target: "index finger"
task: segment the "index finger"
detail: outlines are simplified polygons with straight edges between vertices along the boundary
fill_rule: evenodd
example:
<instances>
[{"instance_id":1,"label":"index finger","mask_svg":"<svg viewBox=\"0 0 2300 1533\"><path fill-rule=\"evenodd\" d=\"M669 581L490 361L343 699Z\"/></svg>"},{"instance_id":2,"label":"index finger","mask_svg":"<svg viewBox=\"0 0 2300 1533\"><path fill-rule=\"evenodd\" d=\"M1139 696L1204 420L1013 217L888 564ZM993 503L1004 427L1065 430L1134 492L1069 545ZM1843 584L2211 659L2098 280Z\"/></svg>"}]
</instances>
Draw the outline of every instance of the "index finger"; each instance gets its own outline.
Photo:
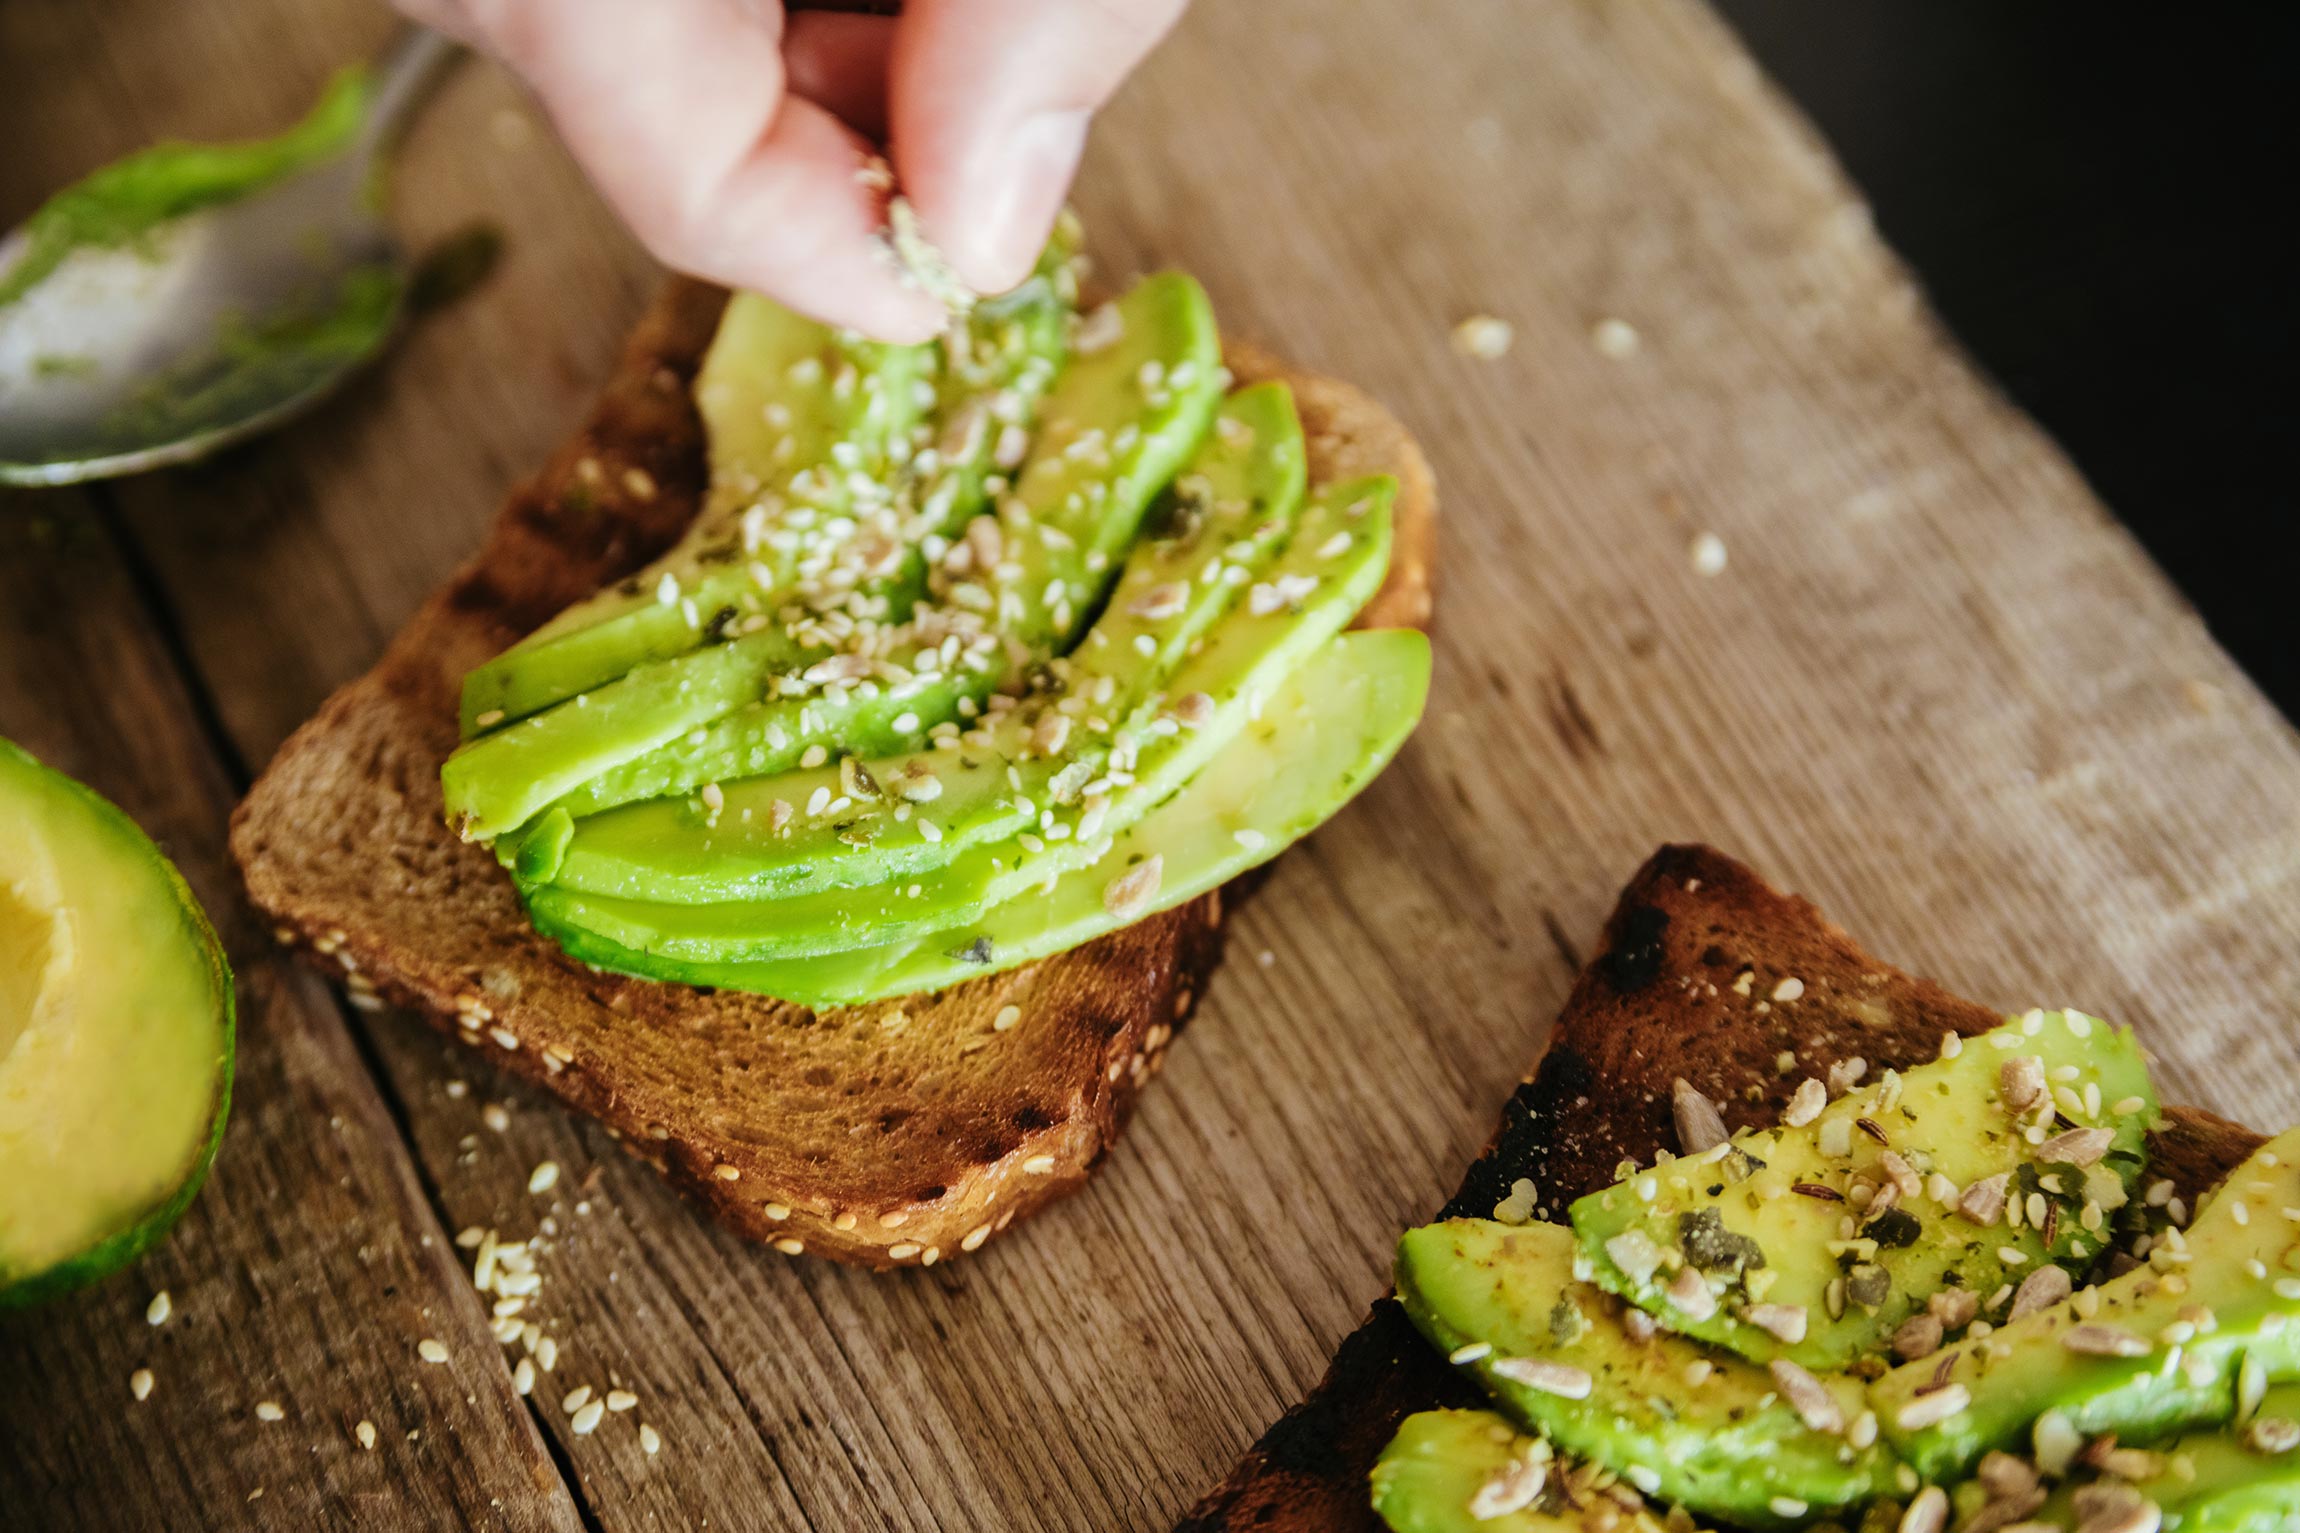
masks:
<instances>
[{"instance_id":1,"label":"index finger","mask_svg":"<svg viewBox=\"0 0 2300 1533\"><path fill-rule=\"evenodd\" d=\"M1076 169L1090 118L1181 15L1187 0L912 0L896 33L890 92L891 151L902 185L934 241L968 284L983 292L1003 292L1025 277L1048 235Z\"/></svg>"}]
</instances>

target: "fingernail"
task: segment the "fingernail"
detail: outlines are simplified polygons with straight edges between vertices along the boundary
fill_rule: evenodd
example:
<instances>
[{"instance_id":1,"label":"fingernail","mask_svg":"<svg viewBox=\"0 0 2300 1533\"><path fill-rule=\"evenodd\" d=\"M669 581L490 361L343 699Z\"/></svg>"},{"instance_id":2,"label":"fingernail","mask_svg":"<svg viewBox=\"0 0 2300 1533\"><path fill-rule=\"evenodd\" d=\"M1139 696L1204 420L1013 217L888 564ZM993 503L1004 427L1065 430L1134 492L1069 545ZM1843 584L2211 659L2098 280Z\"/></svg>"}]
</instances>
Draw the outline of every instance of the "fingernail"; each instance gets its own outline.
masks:
<instances>
[{"instance_id":1,"label":"fingernail","mask_svg":"<svg viewBox=\"0 0 2300 1533\"><path fill-rule=\"evenodd\" d=\"M928 231L962 278L979 292L996 293L1010 289L1028 276L1066 193L1082 152L1089 120L1086 112L1044 112L1023 120L966 170L950 228L934 227Z\"/></svg>"}]
</instances>

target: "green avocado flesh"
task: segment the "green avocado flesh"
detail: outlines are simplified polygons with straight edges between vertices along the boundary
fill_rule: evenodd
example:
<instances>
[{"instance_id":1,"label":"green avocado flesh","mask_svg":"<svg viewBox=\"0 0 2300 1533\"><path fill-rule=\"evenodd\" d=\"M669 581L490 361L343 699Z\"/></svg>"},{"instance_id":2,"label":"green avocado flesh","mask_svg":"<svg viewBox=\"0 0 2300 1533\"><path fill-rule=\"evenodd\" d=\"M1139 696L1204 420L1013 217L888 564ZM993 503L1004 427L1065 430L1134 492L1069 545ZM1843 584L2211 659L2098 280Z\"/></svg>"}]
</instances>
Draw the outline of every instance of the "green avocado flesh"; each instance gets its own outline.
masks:
<instances>
[{"instance_id":1,"label":"green avocado flesh","mask_svg":"<svg viewBox=\"0 0 2300 1533\"><path fill-rule=\"evenodd\" d=\"M1752 1528L1794 1527L1805 1516L1858 1505L1894 1489L1895 1459L1874 1443L1855 1451L1838 1430L1816 1430L1787 1402L1767 1369L1660 1330L1637 1340L1622 1326L1622 1301L1574 1277L1577 1253L1572 1231L1561 1226L1457 1219L1409 1231L1399 1243L1396 1288L1410 1318L1435 1347L1457 1358L1508 1416L1565 1452L1600 1461L1656 1499ZM1867 1409L1862 1385L1847 1375L1821 1378L1835 1425L1850 1426ZM1530 1362L1548 1369L1538 1386L1510 1376Z\"/></svg>"},{"instance_id":2,"label":"green avocado flesh","mask_svg":"<svg viewBox=\"0 0 2300 1533\"><path fill-rule=\"evenodd\" d=\"M1803 1126L1744 1131L1712 1150L1657 1166L1574 1203L1570 1216L1598 1284L1642 1307L1672 1329L1764 1363L1783 1357L1817 1373L1839 1370L1882 1354L1896 1329L1943 1287L1965 1288L1993 1317L2034 1267L2045 1259L2082 1271L2103 1249L2102 1218L2127 1201L2158 1108L2144 1061L2129 1034L2074 1012L2034 1013L1962 1043L1957 1053L1849 1091ZM2015 1114L2001 1095L2003 1067L2012 1060L2034 1060L2044 1085L2032 1105ZM2002 1176L2004 1210L1983 1222L1958 1209L1964 1190ZM2084 1165L2060 1161L2064 1123L2106 1135L2080 1152ZM1879 1211L1874 1196L1898 1199Z\"/></svg>"},{"instance_id":3,"label":"green avocado flesh","mask_svg":"<svg viewBox=\"0 0 2300 1533\"><path fill-rule=\"evenodd\" d=\"M2234 1418L2240 1376L2248 1366L2268 1382L2300 1380L2300 1225L2287 1212L2300 1206L2300 1129L2273 1140L2227 1179L2187 1230L2159 1236L2146 1265L1960 1345L1891 1371L1872 1385L1872 1404L1901 1455L1930 1481L1953 1479L1992 1449L2018 1445L2048 1411L2086 1438L2107 1431L2136 1442ZM1963 1404L1938 1421L1944 1391Z\"/></svg>"},{"instance_id":4,"label":"green avocado flesh","mask_svg":"<svg viewBox=\"0 0 2300 1533\"><path fill-rule=\"evenodd\" d=\"M2188 1434L2141 1449L2141 1477L2129 1481L2131 1491L2161 1509L2165 1533L2290 1533L2300 1526L2300 1421L2300 1385L2269 1389L2246 1420L2226 1428ZM2035 1519L2058 1530L2078 1528L2077 1485L2058 1488Z\"/></svg>"},{"instance_id":5,"label":"green avocado flesh","mask_svg":"<svg viewBox=\"0 0 2300 1533\"><path fill-rule=\"evenodd\" d=\"M996 304L983 306L939 348L880 346L819 325L754 294L733 296L698 377L694 395L709 446L710 488L705 504L678 544L640 572L574 607L466 678L461 703L466 739L612 680L638 665L768 629L788 606L811 608L858 591L899 621L924 590L928 571L915 545L926 536L947 536L979 511L1003 435L1029 427L1066 350L1070 238L1058 237L1031 280ZM665 765L642 759L584 786L596 807L648 795ZM932 420L921 415L922 392L931 390Z\"/></svg>"},{"instance_id":6,"label":"green avocado flesh","mask_svg":"<svg viewBox=\"0 0 2300 1533\"><path fill-rule=\"evenodd\" d=\"M1207 296L1188 276L1156 274L1089 317L1076 313L1075 226L1066 219L1031 283L976 307L931 346L875 347L746 295L731 302L695 387L710 441L711 482L693 528L652 566L562 614L465 679L461 746L441 768L447 819L466 838L490 842L540 929L587 963L824 1006L939 988L1058 952L1187 900L1271 856L1330 816L1385 765L1419 717L1429 682L1427 642L1414 633L1342 635L1387 573L1395 482L1378 477L1308 489L1308 445L1288 387L1270 382L1230 392Z\"/></svg>"},{"instance_id":7,"label":"green avocado flesh","mask_svg":"<svg viewBox=\"0 0 2300 1533\"><path fill-rule=\"evenodd\" d=\"M1747 1530L1932 1528L1921 1494L1951 1529L2141 1527L2179 1533L2291 1533L2300 1527L2300 1129L2271 1141L2230 1174L2187 1223L2167 1181L2139 1191L2156 1104L2143 1057L2129 1034L2077 1012L2034 1012L1944 1048L1942 1058L1785 1114L1784 1124L1658 1164L1572 1206L1573 1228L1502 1222L1534 1195L1522 1181L1492 1220L1454 1219L1407 1232L1397 1251L1396 1290L1409 1319L1499 1410L1410 1417L1374 1475L1375 1507L1395 1530L1502 1526L1550 1511L1546 1500L1484 1520L1470 1502L1506 1495L1512 1462L1542 1459L1551 1477L1602 1470L1670 1512ZM1798 1330L1761 1304L1810 1306L1805 1333ZM2003 1175L2004 1201L1963 1194ZM1873 1305L1831 1286L1859 1278ZM1901 1210L1914 1227L1877 1223ZM1738 1330L1713 1323L1741 1309Z\"/></svg>"},{"instance_id":8,"label":"green avocado flesh","mask_svg":"<svg viewBox=\"0 0 2300 1533\"><path fill-rule=\"evenodd\" d=\"M153 843L113 805L0 740L0 1309L36 1302L119 1269L164 1234L195 1194L220 1140L228 1102L234 1034L233 982L216 937L186 885Z\"/></svg>"},{"instance_id":9,"label":"green avocado flesh","mask_svg":"<svg viewBox=\"0 0 2300 1533\"><path fill-rule=\"evenodd\" d=\"M1516 1431L1503 1417L1483 1410L1424 1411L1407 1417L1371 1472L1373 1506L1393 1533L1666 1533L1663 1520L1647 1511L1627 1509L1609 1499L1588 1496L1576 1507L1558 1487L1564 1465L1549 1458L1545 1445ZM1542 1488L1527 1505L1502 1511L1521 1498L1530 1467L1541 1475ZM1677 1533L1699 1533L1688 1526Z\"/></svg>"},{"instance_id":10,"label":"green avocado flesh","mask_svg":"<svg viewBox=\"0 0 2300 1533\"><path fill-rule=\"evenodd\" d=\"M937 989L1063 951L1194 897L1261 863L1329 817L1381 770L1417 722L1430 678L1427 640L1409 629L1337 635L1301 665L1249 726L1177 794L1118 837L1099 863L1058 876L1050 888L1008 902L969 926L907 941L823 957L746 965L689 962L640 954L557 918L551 889L530 891L530 911L539 927L575 956L601 967L679 982L762 992L812 1006L847 1004ZM1159 869L1154 887L1137 901L1113 902L1112 884L1154 860Z\"/></svg>"},{"instance_id":11,"label":"green avocado flesh","mask_svg":"<svg viewBox=\"0 0 2300 1533\"><path fill-rule=\"evenodd\" d=\"M781 744L759 770L786 770L815 746L868 756L900 749L1018 672L1068 648L1093 612L1158 490L1171 480L1207 429L1220 398L1218 339L1205 293L1187 276L1169 273L1143 280L1119 302L1120 340L1065 367L1052 383L1035 437L982 541L998 545L989 569L950 580L946 595L902 622L877 625L869 651L835 651L830 639L855 621L846 607L665 660L641 663L615 679L464 745L442 769L449 818L468 839L488 839L512 830L586 783L753 703L767 704L754 726L760 739ZM889 557L903 545L889 536Z\"/></svg>"},{"instance_id":12,"label":"green avocado flesh","mask_svg":"<svg viewBox=\"0 0 2300 1533\"><path fill-rule=\"evenodd\" d=\"M1010 710L972 749L911 752L867 760L867 780L885 787L879 798L854 804L838 767L752 778L726 785L716 809L692 798L657 800L586 818L549 881L573 893L683 902L722 901L880 883L946 866L971 844L1028 828L1013 803L1025 790L1008 784L1007 768L1043 781L1063 762L1031 751L1032 714ZM1289 393L1280 385L1243 390L1225 403L1218 424L1237 424L1251 445L1230 448L1219 430L1181 481L1198 493L1168 508L1171 536L1148 537L1131 553L1107 607L1065 664L1064 682L1048 706L1091 697L1110 676L1112 696L1098 712L1122 718L1242 592L1240 583L1222 580L1193 583L1179 610L1150 606L1163 620L1143 616L1145 594L1170 601L1175 574L1194 578L1208 561L1242 544L1261 554L1292 528L1304 485L1304 448ZM799 817L818 792L839 811ZM1083 719L1062 725L1065 737L1088 738ZM1197 514L1197 504L1237 508L1226 514ZM930 778L935 798L912 803Z\"/></svg>"}]
</instances>

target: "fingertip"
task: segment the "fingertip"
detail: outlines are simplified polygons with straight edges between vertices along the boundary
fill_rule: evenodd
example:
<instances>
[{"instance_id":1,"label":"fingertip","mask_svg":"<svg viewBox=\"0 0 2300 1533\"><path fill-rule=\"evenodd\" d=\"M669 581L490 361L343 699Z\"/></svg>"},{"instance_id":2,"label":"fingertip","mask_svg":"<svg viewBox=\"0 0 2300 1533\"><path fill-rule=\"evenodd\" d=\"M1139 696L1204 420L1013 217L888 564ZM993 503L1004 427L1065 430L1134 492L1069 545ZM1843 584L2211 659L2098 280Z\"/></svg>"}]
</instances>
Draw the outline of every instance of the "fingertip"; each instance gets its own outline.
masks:
<instances>
[{"instance_id":1,"label":"fingertip","mask_svg":"<svg viewBox=\"0 0 2300 1533\"><path fill-rule=\"evenodd\" d=\"M927 234L969 287L984 293L1002 293L1026 279L1052 230L1083 153L1089 121L1086 111L1051 109L1021 119L972 153L947 161L909 186Z\"/></svg>"}]
</instances>

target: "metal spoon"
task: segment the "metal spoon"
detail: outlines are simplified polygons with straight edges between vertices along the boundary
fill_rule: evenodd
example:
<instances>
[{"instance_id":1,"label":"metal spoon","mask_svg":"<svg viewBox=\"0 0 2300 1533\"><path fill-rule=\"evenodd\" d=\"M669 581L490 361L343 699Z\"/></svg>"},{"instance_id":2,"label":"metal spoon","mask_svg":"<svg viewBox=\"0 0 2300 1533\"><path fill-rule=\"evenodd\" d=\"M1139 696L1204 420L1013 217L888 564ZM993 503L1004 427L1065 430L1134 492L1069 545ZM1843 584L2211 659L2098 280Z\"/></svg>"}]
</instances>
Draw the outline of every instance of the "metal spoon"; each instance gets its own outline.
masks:
<instances>
[{"instance_id":1,"label":"metal spoon","mask_svg":"<svg viewBox=\"0 0 2300 1533\"><path fill-rule=\"evenodd\" d=\"M412 27L377 62L361 125L339 153L243 196L186 213L123 245L78 248L14 302L0 307L0 484L56 485L185 463L277 424L308 407L381 348L397 327L407 287L407 261L382 217L378 172L383 154L458 45L436 32ZM22 227L0 242L0 281L30 245Z\"/></svg>"}]
</instances>

